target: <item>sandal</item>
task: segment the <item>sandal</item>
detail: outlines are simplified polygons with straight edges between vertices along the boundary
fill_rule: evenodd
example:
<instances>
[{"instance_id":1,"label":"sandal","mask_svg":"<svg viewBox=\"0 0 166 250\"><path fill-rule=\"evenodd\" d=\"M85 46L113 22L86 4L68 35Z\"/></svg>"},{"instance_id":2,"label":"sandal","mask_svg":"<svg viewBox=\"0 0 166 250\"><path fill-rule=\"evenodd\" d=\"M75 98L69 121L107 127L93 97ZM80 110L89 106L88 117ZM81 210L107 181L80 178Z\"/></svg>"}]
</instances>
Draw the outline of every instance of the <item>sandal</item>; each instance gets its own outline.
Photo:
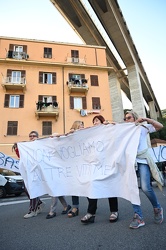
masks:
<instances>
[{"instance_id":1,"label":"sandal","mask_svg":"<svg viewBox=\"0 0 166 250\"><path fill-rule=\"evenodd\" d=\"M68 212L71 208L71 206L69 204L66 209L61 212L61 214L67 214Z\"/></svg>"},{"instance_id":2,"label":"sandal","mask_svg":"<svg viewBox=\"0 0 166 250\"><path fill-rule=\"evenodd\" d=\"M111 223L114 222L116 222L118 219L118 212L111 212L110 217L109 219Z\"/></svg>"},{"instance_id":3,"label":"sandal","mask_svg":"<svg viewBox=\"0 0 166 250\"><path fill-rule=\"evenodd\" d=\"M90 223L94 223L95 217L96 216L89 213L87 213L81 220L81 222L86 224Z\"/></svg>"},{"instance_id":4,"label":"sandal","mask_svg":"<svg viewBox=\"0 0 166 250\"><path fill-rule=\"evenodd\" d=\"M79 212L79 209L77 208L72 209L70 212L69 210L68 217L71 218L77 216L78 216ZM76 212L73 211L74 209L75 211Z\"/></svg>"}]
</instances>

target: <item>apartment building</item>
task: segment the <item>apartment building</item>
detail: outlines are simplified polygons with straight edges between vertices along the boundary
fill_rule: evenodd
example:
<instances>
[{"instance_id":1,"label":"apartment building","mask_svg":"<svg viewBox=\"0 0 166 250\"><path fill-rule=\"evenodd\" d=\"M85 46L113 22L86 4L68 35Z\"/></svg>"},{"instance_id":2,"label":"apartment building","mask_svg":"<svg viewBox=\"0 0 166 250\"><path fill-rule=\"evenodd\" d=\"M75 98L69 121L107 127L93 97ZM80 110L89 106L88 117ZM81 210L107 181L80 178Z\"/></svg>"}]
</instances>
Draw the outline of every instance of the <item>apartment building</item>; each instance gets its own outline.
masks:
<instances>
[{"instance_id":1,"label":"apartment building","mask_svg":"<svg viewBox=\"0 0 166 250\"><path fill-rule=\"evenodd\" d=\"M40 137L45 137L50 135L55 132L63 134L69 131L74 120L83 120L85 127L92 126L92 120L95 114L102 114L108 120L112 119L110 92L108 81L108 74L113 68L107 67L105 47L71 44L25 39L4 37L0 37L0 112L1 116L0 125L0 151L10 156L15 156L11 149L14 142L29 140L28 135L31 130L37 130Z\"/></svg>"}]
</instances>

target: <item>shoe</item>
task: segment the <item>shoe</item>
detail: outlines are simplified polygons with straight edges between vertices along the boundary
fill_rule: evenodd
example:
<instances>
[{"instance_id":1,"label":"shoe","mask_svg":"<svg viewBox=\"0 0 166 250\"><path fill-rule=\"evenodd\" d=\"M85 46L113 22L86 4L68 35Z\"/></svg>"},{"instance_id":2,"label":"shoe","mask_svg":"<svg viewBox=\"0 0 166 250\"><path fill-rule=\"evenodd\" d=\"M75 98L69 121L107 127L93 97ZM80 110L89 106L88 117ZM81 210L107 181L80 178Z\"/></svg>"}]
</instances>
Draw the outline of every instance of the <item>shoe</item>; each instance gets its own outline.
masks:
<instances>
[{"instance_id":1,"label":"shoe","mask_svg":"<svg viewBox=\"0 0 166 250\"><path fill-rule=\"evenodd\" d=\"M31 211L25 215L24 216L25 219L37 216L37 213L33 211Z\"/></svg>"},{"instance_id":2,"label":"shoe","mask_svg":"<svg viewBox=\"0 0 166 250\"><path fill-rule=\"evenodd\" d=\"M87 213L81 220L81 222L86 224L90 223L94 223L95 217L96 216L89 213Z\"/></svg>"},{"instance_id":3,"label":"shoe","mask_svg":"<svg viewBox=\"0 0 166 250\"><path fill-rule=\"evenodd\" d=\"M157 224L161 224L163 221L163 208L155 208L154 211L154 222Z\"/></svg>"},{"instance_id":4,"label":"shoe","mask_svg":"<svg viewBox=\"0 0 166 250\"><path fill-rule=\"evenodd\" d=\"M138 214L135 214L133 218L133 220L129 226L130 228L135 229L136 229L145 225L145 223Z\"/></svg>"},{"instance_id":5,"label":"shoe","mask_svg":"<svg viewBox=\"0 0 166 250\"><path fill-rule=\"evenodd\" d=\"M116 222L118 219L118 212L111 212L110 217L109 219L111 223Z\"/></svg>"},{"instance_id":6,"label":"shoe","mask_svg":"<svg viewBox=\"0 0 166 250\"><path fill-rule=\"evenodd\" d=\"M71 218L77 216L78 216L79 212L79 209L77 208L73 208L70 212L69 210L68 217ZM75 211L75 212L74 213L74 211Z\"/></svg>"},{"instance_id":7,"label":"shoe","mask_svg":"<svg viewBox=\"0 0 166 250\"><path fill-rule=\"evenodd\" d=\"M64 209L61 213L62 214L67 214L71 208L71 207L72 206L68 205L65 211Z\"/></svg>"},{"instance_id":8,"label":"shoe","mask_svg":"<svg viewBox=\"0 0 166 250\"><path fill-rule=\"evenodd\" d=\"M46 217L46 219L50 219L56 216L56 215L55 211L52 215L48 214Z\"/></svg>"},{"instance_id":9,"label":"shoe","mask_svg":"<svg viewBox=\"0 0 166 250\"><path fill-rule=\"evenodd\" d=\"M43 210L43 209L45 206L45 202L42 201L42 202L38 207L36 211L37 214L40 214Z\"/></svg>"}]
</instances>

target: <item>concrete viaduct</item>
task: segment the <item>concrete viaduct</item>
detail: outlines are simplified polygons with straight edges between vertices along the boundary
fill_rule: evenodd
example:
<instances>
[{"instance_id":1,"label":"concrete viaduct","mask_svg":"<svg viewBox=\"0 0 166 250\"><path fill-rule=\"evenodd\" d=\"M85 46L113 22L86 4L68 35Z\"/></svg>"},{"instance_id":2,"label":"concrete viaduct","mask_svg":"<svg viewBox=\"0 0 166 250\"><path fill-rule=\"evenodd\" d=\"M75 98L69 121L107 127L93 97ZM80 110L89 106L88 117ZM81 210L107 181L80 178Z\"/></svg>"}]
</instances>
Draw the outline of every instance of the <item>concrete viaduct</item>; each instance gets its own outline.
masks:
<instances>
[{"instance_id":1,"label":"concrete viaduct","mask_svg":"<svg viewBox=\"0 0 166 250\"><path fill-rule=\"evenodd\" d=\"M133 109L141 116L147 116L148 112L146 106L149 106L149 114L151 118L155 119L162 116L161 111L147 76L135 46L119 5L117 0L91 0L87 1L90 8L96 15L106 36L99 31L100 28L93 19L89 11L81 0L50 0L76 32L83 40L86 44L91 45L106 46L107 66L113 67L108 76L109 82L111 101L113 120L118 122L123 120L123 106L121 92L122 89L132 104ZM108 38L114 49L114 51L108 43Z\"/></svg>"}]
</instances>

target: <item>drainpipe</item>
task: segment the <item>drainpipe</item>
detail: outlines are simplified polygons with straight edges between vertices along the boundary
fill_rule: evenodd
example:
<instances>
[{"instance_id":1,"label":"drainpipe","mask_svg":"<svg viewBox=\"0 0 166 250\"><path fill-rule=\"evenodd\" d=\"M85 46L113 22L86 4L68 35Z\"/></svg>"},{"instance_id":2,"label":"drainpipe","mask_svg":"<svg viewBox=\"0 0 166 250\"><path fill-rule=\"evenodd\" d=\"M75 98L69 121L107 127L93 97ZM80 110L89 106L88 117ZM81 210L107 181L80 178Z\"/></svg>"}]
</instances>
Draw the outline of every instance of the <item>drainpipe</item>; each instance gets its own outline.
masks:
<instances>
[{"instance_id":1,"label":"drainpipe","mask_svg":"<svg viewBox=\"0 0 166 250\"><path fill-rule=\"evenodd\" d=\"M65 100L64 91L65 93L64 86L65 88L64 79L64 67L62 67L62 77L63 91L63 132L65 135Z\"/></svg>"}]
</instances>

